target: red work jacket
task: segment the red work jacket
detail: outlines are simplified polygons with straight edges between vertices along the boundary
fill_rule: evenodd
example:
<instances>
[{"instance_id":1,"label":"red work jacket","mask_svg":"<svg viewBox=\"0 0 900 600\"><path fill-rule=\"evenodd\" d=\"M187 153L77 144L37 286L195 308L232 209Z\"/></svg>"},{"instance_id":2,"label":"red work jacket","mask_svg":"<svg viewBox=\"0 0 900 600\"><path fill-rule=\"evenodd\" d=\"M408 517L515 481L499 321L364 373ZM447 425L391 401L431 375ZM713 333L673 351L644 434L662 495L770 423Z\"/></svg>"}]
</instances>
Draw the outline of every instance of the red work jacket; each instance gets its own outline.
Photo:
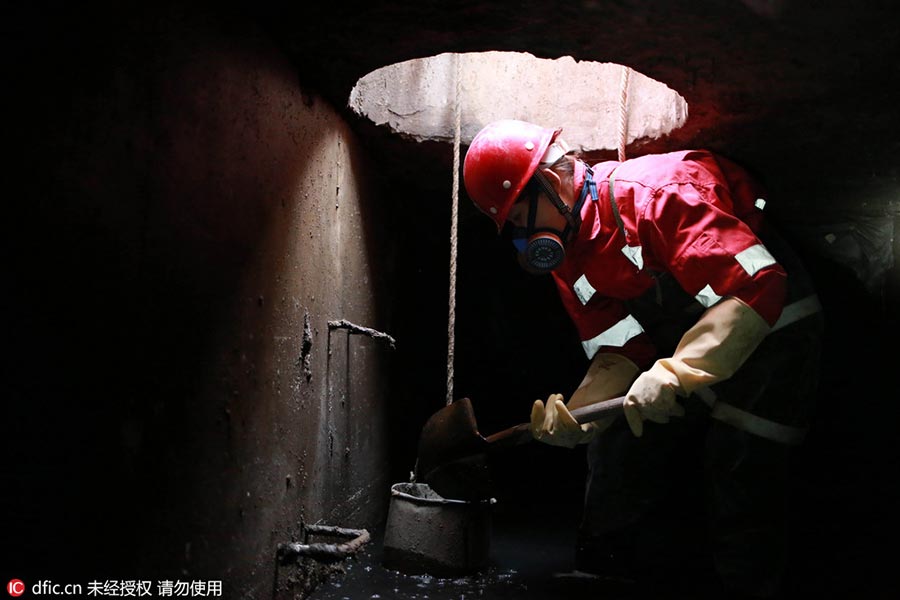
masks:
<instances>
[{"instance_id":1,"label":"red work jacket","mask_svg":"<svg viewBox=\"0 0 900 600\"><path fill-rule=\"evenodd\" d=\"M589 359L599 352L612 352L625 355L643 369L656 358L656 349L638 320L628 312L627 301L642 296L654 287L657 274L669 273L685 292L706 308L728 296L737 297L758 312L771 326L779 318L785 299L786 273L756 236L762 222L759 186L739 166L705 151L683 151L642 157L620 162L603 162L591 167L599 196L595 202L589 193L581 212L583 221L575 240L568 245L565 260L553 273L563 304L575 324ZM584 181L584 165L577 160L573 185L578 193ZM609 201L611 178L616 202ZM618 208L621 227L613 209Z\"/></svg>"}]
</instances>

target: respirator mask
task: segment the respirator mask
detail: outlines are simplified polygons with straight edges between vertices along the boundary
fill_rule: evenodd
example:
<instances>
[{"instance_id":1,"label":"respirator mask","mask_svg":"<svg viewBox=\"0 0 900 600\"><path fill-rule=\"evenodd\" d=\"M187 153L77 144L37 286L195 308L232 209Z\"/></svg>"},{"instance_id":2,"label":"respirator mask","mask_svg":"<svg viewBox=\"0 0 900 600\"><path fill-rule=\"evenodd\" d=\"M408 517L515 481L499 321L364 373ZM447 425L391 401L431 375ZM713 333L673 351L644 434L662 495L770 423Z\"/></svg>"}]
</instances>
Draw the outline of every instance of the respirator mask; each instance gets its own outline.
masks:
<instances>
[{"instance_id":1,"label":"respirator mask","mask_svg":"<svg viewBox=\"0 0 900 600\"><path fill-rule=\"evenodd\" d=\"M520 264L524 269L532 273L539 274L547 273L557 268L563 261L565 257L565 241L569 226L562 232L552 228L535 228L535 222L537 211L538 195L534 193L529 200L528 223L526 227L512 227L512 242L517 251Z\"/></svg>"},{"instance_id":2,"label":"respirator mask","mask_svg":"<svg viewBox=\"0 0 900 600\"><path fill-rule=\"evenodd\" d=\"M511 232L513 244L518 252L520 265L527 271L536 274L543 274L554 270L560 266L565 258L565 247L571 236L576 234L581 224L581 208L589 191L596 198L596 191L589 167L585 169L585 181L575 207L570 210L547 179L540 171L536 172L523 193L526 197L521 201L529 203L527 222L526 227L513 227ZM562 231L552 228L537 228L535 224L538 210L538 201L541 193L545 194L548 199L566 220L566 226Z\"/></svg>"}]
</instances>

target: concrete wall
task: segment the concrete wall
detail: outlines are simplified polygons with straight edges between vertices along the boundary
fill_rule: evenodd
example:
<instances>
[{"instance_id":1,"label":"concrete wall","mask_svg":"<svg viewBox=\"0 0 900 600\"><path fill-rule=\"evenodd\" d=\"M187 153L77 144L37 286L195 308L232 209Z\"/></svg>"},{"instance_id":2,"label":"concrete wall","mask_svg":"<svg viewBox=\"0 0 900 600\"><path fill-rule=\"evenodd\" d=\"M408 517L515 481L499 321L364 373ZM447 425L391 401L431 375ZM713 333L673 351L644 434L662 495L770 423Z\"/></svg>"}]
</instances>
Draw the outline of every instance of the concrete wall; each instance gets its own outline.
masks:
<instances>
[{"instance_id":1,"label":"concrete wall","mask_svg":"<svg viewBox=\"0 0 900 600\"><path fill-rule=\"evenodd\" d=\"M95 579L225 580L226 597L271 597L274 582L276 544L298 538L303 524L322 522L350 527L374 527L383 516L389 487L386 424L388 380L393 351L382 341L328 328L327 321L339 319L389 331L390 310L383 300L391 278L391 244L366 156L341 116L302 86L296 71L262 32L242 20L162 7L158 11L119 15L82 8L24 28L6 54L19 77L12 129L18 134L4 239L4 332L9 358L4 363L4 441L0 477L5 483L0 508L3 576L85 583Z\"/></svg>"}]
</instances>

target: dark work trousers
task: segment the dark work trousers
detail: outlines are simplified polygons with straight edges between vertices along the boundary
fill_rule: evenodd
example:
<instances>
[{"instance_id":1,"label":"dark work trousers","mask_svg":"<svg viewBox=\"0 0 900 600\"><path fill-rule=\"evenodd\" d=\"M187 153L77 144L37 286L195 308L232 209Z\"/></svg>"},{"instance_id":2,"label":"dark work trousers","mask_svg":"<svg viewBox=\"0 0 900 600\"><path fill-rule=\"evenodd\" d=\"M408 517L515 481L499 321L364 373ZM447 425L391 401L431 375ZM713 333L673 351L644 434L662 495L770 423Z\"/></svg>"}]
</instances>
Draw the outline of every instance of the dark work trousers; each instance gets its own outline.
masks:
<instances>
[{"instance_id":1,"label":"dark work trousers","mask_svg":"<svg viewBox=\"0 0 900 600\"><path fill-rule=\"evenodd\" d=\"M588 472L584 516L579 532L577 565L580 570L641 580L689 578L698 574L714 574L732 597L771 597L778 592L787 563L788 486L791 446L757 436L709 417L709 407L694 396L681 400L687 412L683 418L673 417L667 425L646 422L642 438L634 438L623 418L593 440L587 448ZM813 314L771 333L732 378L711 387L719 400L783 425L805 427L811 418L817 387L823 324L822 313ZM764 240L794 280L792 299L812 291L800 267L777 241Z\"/></svg>"}]
</instances>

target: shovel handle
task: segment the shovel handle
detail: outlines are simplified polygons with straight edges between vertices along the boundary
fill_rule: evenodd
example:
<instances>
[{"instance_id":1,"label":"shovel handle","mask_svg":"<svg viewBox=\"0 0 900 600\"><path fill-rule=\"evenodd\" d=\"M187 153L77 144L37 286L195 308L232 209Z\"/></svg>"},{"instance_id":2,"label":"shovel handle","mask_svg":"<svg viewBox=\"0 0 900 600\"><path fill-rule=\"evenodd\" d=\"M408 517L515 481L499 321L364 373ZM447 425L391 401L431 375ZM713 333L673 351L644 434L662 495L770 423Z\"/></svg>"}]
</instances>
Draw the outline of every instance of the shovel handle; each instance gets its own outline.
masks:
<instances>
[{"instance_id":1,"label":"shovel handle","mask_svg":"<svg viewBox=\"0 0 900 600\"><path fill-rule=\"evenodd\" d=\"M626 396L618 397L585 406L571 411L572 415L579 424L583 424L621 413L623 409L623 404Z\"/></svg>"},{"instance_id":2,"label":"shovel handle","mask_svg":"<svg viewBox=\"0 0 900 600\"><path fill-rule=\"evenodd\" d=\"M579 424L584 424L621 413L625 397L621 396L572 410L571 414ZM485 440L495 448L513 446L533 440L530 423L522 423L486 437Z\"/></svg>"}]
</instances>

